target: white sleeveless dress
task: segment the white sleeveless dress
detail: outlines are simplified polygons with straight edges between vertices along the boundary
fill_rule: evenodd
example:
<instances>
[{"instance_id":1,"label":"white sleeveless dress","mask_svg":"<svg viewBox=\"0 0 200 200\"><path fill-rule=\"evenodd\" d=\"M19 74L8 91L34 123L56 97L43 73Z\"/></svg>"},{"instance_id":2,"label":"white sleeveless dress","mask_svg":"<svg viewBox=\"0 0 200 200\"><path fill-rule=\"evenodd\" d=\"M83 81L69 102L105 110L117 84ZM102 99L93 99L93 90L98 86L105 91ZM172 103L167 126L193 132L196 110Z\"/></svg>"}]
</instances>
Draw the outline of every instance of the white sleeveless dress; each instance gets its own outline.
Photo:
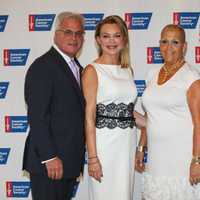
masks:
<instances>
[{"instance_id":1,"label":"white sleeveless dress","mask_svg":"<svg viewBox=\"0 0 200 200\"><path fill-rule=\"evenodd\" d=\"M103 172L102 182L100 183L93 178L89 176L89 200L132 200L134 176L134 162L136 143L136 136L135 129L129 121L119 121L114 119L98 118L96 125L96 137L97 153L101 163ZM126 110L128 104L130 107L136 102L137 92L133 79L131 69L123 68L117 65L112 65L92 63L97 73L98 79L97 102L99 115L108 115L113 116L120 115L127 115Z\"/></svg>"},{"instance_id":2,"label":"white sleeveless dress","mask_svg":"<svg viewBox=\"0 0 200 200\"><path fill-rule=\"evenodd\" d=\"M192 187L189 182L189 170L192 157L192 149L193 125L191 115L187 101L187 92L192 83L200 78L198 74L194 69L194 68L185 63L183 67L179 69L173 77L162 85L157 85L158 76L160 68L157 68L149 73L147 81L147 87L142 98L143 105L147 113L147 124L148 146L148 158L146 172L144 173L143 184L143 195L145 200L200 200L200 184Z\"/></svg>"}]
</instances>

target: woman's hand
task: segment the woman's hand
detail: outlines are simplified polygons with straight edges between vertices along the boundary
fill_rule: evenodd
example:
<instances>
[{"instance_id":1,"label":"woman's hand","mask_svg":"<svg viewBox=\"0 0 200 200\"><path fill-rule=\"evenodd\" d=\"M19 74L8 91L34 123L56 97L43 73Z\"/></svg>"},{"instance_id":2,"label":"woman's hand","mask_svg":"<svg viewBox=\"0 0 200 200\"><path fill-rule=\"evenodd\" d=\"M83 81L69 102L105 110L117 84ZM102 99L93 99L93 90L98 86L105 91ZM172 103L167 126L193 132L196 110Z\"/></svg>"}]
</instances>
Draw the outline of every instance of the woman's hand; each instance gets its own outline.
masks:
<instances>
[{"instance_id":1,"label":"woman's hand","mask_svg":"<svg viewBox=\"0 0 200 200\"><path fill-rule=\"evenodd\" d=\"M139 172L140 173L144 172L145 168L144 157L144 152L142 152L136 151L135 162L135 170Z\"/></svg>"},{"instance_id":2,"label":"woman's hand","mask_svg":"<svg viewBox=\"0 0 200 200\"><path fill-rule=\"evenodd\" d=\"M92 159L88 164L88 171L89 175L96 179L98 182L101 182L101 177L103 177L102 167L100 162L98 158L94 159Z\"/></svg>"},{"instance_id":3,"label":"woman's hand","mask_svg":"<svg viewBox=\"0 0 200 200\"><path fill-rule=\"evenodd\" d=\"M147 128L143 127L141 129L140 139L136 150L135 161L135 170L139 172L140 173L144 172L145 169L144 156L147 151L147 136L146 129ZM146 112L144 116L146 117Z\"/></svg>"},{"instance_id":4,"label":"woman's hand","mask_svg":"<svg viewBox=\"0 0 200 200\"><path fill-rule=\"evenodd\" d=\"M197 164L192 162L190 166L190 180L189 178L191 185L192 185L200 183L200 164Z\"/></svg>"}]
</instances>

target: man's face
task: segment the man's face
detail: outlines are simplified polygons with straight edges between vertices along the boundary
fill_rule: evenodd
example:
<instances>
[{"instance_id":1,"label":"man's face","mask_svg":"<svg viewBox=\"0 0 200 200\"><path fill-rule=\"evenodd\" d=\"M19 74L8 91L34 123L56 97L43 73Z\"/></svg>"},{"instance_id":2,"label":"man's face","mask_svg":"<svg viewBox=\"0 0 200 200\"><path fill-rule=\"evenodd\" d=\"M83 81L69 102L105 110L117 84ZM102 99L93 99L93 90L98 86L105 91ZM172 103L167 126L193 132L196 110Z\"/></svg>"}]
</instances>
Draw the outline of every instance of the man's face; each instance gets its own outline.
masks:
<instances>
[{"instance_id":1,"label":"man's face","mask_svg":"<svg viewBox=\"0 0 200 200\"><path fill-rule=\"evenodd\" d=\"M59 49L70 57L72 57L76 56L76 55L81 48L83 44L84 38L84 31L81 24L79 20L72 18L67 18L69 19L64 19L60 25L60 27L56 30L54 40Z\"/></svg>"}]
</instances>

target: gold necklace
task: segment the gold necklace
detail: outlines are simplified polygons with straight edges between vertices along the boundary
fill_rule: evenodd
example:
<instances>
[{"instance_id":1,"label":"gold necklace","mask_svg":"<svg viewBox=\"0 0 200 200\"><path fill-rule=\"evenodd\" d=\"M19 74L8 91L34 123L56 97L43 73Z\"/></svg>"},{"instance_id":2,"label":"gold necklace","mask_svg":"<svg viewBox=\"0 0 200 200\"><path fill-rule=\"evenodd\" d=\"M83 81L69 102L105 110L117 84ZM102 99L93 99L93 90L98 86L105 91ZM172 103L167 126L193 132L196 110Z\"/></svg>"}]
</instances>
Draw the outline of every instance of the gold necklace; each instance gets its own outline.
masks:
<instances>
[{"instance_id":1,"label":"gold necklace","mask_svg":"<svg viewBox=\"0 0 200 200\"><path fill-rule=\"evenodd\" d=\"M163 83L172 75L173 75L174 70L176 70L180 68L185 62L186 61L182 60L179 65L172 66L170 69L170 71L165 65L162 67L164 71L164 77L163 77L161 82Z\"/></svg>"},{"instance_id":2,"label":"gold necklace","mask_svg":"<svg viewBox=\"0 0 200 200\"><path fill-rule=\"evenodd\" d=\"M175 70L181 67L185 62L183 59L180 63L180 65L176 65L169 68L171 69L168 69L164 64L163 68L164 72L165 72L166 76L171 76L169 75L173 74L174 70Z\"/></svg>"}]
</instances>

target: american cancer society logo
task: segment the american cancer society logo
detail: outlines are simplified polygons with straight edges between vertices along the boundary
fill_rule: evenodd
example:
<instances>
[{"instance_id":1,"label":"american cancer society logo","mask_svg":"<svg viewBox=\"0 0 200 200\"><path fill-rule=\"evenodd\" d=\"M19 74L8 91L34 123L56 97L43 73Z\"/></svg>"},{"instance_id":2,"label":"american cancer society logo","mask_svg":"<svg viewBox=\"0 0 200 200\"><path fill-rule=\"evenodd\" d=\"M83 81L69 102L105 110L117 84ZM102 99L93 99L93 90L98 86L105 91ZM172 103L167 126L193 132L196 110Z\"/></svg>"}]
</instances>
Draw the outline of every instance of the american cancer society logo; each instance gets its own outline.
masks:
<instances>
[{"instance_id":1,"label":"american cancer society logo","mask_svg":"<svg viewBox=\"0 0 200 200\"><path fill-rule=\"evenodd\" d=\"M158 47L148 47L147 50L147 63L149 64L156 63L154 64L159 64L164 62L162 56L160 52L160 48Z\"/></svg>"},{"instance_id":2,"label":"american cancer society logo","mask_svg":"<svg viewBox=\"0 0 200 200\"><path fill-rule=\"evenodd\" d=\"M5 165L7 162L10 151L10 148L0 148L0 165Z\"/></svg>"},{"instance_id":3,"label":"american cancer society logo","mask_svg":"<svg viewBox=\"0 0 200 200\"><path fill-rule=\"evenodd\" d=\"M125 21L127 25L128 29L133 29L137 30L142 29L148 29L149 24L152 16L152 13L126 13L125 16Z\"/></svg>"},{"instance_id":4,"label":"american cancer society logo","mask_svg":"<svg viewBox=\"0 0 200 200\"><path fill-rule=\"evenodd\" d=\"M141 97L146 87L145 80L137 80L133 81L135 82L137 88L138 96L139 97Z\"/></svg>"},{"instance_id":5,"label":"american cancer society logo","mask_svg":"<svg viewBox=\"0 0 200 200\"><path fill-rule=\"evenodd\" d=\"M4 48L3 53L4 66L22 66L26 65L26 63L30 50L31 49L5 49Z\"/></svg>"},{"instance_id":6,"label":"american cancer society logo","mask_svg":"<svg viewBox=\"0 0 200 200\"><path fill-rule=\"evenodd\" d=\"M196 63L200 63L200 47L195 47L195 57Z\"/></svg>"},{"instance_id":7,"label":"american cancer society logo","mask_svg":"<svg viewBox=\"0 0 200 200\"><path fill-rule=\"evenodd\" d=\"M29 15L29 31L50 31L52 27L53 21L54 23L55 14L31 14L33 15Z\"/></svg>"},{"instance_id":8,"label":"american cancer society logo","mask_svg":"<svg viewBox=\"0 0 200 200\"><path fill-rule=\"evenodd\" d=\"M6 195L7 197L22 198L27 198L29 196L30 190L30 182L21 182L14 181L10 182L6 182Z\"/></svg>"},{"instance_id":9,"label":"american cancer society logo","mask_svg":"<svg viewBox=\"0 0 200 200\"><path fill-rule=\"evenodd\" d=\"M9 82L0 82L0 99L1 99L5 98L9 84Z\"/></svg>"},{"instance_id":10,"label":"american cancer society logo","mask_svg":"<svg viewBox=\"0 0 200 200\"><path fill-rule=\"evenodd\" d=\"M0 32L3 32L5 30L6 22L7 24L8 15L0 15Z\"/></svg>"},{"instance_id":11,"label":"american cancer society logo","mask_svg":"<svg viewBox=\"0 0 200 200\"><path fill-rule=\"evenodd\" d=\"M84 13L86 14L82 14L85 20L85 30L95 30L96 26L102 19L104 15L103 13L89 13L91 14Z\"/></svg>"},{"instance_id":12,"label":"american cancer society logo","mask_svg":"<svg viewBox=\"0 0 200 200\"><path fill-rule=\"evenodd\" d=\"M5 132L21 132L19 133L23 132L26 132L28 127L28 123L27 116L5 116Z\"/></svg>"},{"instance_id":13,"label":"american cancer society logo","mask_svg":"<svg viewBox=\"0 0 200 200\"><path fill-rule=\"evenodd\" d=\"M173 14L173 23L177 25L180 25L182 28L187 29L194 29L196 28L200 13L200 12L176 12L174 13Z\"/></svg>"}]
</instances>

